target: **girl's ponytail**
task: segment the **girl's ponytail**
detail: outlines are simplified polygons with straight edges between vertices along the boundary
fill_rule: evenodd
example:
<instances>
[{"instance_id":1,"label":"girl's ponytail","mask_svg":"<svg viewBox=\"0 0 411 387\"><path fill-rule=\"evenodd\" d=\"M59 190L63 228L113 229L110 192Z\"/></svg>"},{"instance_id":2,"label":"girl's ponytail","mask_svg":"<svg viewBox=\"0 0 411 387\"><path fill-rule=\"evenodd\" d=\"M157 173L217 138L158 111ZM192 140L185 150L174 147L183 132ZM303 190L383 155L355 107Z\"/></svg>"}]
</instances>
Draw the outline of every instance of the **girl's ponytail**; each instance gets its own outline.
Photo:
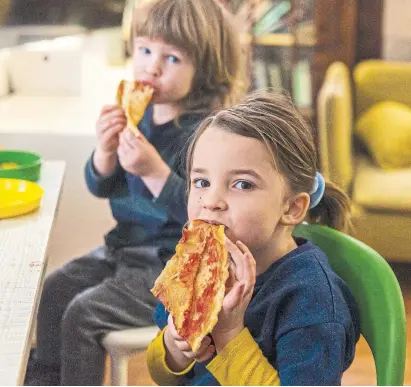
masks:
<instances>
[{"instance_id":1,"label":"girl's ponytail","mask_svg":"<svg viewBox=\"0 0 411 387\"><path fill-rule=\"evenodd\" d=\"M346 194L336 185L329 181L325 181L325 191L323 197L315 207L309 210L307 217L307 221L310 223L320 224L328 226L343 232L347 232L352 230L350 203L350 200Z\"/></svg>"}]
</instances>

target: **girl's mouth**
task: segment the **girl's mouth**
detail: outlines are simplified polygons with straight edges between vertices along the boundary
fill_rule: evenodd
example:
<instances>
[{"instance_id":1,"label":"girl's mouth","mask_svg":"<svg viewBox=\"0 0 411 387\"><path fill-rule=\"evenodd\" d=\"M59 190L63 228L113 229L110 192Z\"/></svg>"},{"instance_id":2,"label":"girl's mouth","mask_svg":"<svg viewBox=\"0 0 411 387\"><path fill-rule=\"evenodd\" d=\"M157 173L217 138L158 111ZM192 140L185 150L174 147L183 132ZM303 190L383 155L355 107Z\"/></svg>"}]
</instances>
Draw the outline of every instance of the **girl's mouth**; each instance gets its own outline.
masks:
<instances>
[{"instance_id":1,"label":"girl's mouth","mask_svg":"<svg viewBox=\"0 0 411 387\"><path fill-rule=\"evenodd\" d=\"M212 220L202 219L204 222L214 225L224 225L220 222Z\"/></svg>"},{"instance_id":2,"label":"girl's mouth","mask_svg":"<svg viewBox=\"0 0 411 387\"><path fill-rule=\"evenodd\" d=\"M226 233L228 229L228 228L225 224L220 221L204 219L200 219L203 221L209 224L215 225L218 226L224 226L225 230Z\"/></svg>"}]
</instances>

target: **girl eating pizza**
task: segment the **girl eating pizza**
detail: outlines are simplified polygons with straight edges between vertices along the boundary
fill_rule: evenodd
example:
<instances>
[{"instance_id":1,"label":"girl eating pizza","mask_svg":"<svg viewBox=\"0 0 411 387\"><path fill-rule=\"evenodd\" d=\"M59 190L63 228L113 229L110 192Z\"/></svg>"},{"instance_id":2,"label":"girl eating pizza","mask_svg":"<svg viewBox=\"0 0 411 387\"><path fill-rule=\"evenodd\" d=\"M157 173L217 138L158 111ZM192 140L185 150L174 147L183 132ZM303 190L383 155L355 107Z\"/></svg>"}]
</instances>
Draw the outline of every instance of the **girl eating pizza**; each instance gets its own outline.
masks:
<instances>
[{"instance_id":1,"label":"girl eating pizza","mask_svg":"<svg viewBox=\"0 0 411 387\"><path fill-rule=\"evenodd\" d=\"M227 249L233 261L229 288L224 298L218 320L211 333L203 339L199 349L194 352L189 344L178 334L173 321L162 304L157 307L154 318L162 331L150 345L147 353L148 365L153 380L159 384L208 385L280 385L322 385L340 385L343 373L353 361L356 343L359 337L359 320L355 301L347 286L332 270L324 253L309 241L292 237L294 227L305 220L343 230L350 226L349 202L345 194L330 182L324 180L316 166L316 152L311 131L304 122L288 97L266 91L253 93L240 103L206 118L196 131L187 158L189 189L188 209L189 221L200 219L212 224L224 225Z\"/></svg>"}]
</instances>

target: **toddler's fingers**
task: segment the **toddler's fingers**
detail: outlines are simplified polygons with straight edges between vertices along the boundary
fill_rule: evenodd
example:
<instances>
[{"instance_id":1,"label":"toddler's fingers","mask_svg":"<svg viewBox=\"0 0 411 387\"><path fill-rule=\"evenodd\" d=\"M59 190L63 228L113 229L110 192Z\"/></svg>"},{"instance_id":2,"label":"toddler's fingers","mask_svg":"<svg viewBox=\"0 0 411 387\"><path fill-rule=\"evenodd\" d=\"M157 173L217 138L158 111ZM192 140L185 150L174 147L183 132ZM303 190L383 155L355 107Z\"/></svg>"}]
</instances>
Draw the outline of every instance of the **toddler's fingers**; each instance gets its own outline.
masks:
<instances>
[{"instance_id":1,"label":"toddler's fingers","mask_svg":"<svg viewBox=\"0 0 411 387\"><path fill-rule=\"evenodd\" d=\"M107 119L102 119L97 122L97 129L100 133L104 133L110 129L115 125L122 124L124 128L125 127L127 122L125 118L119 117L115 117L117 118Z\"/></svg>"},{"instance_id":2,"label":"toddler's fingers","mask_svg":"<svg viewBox=\"0 0 411 387\"><path fill-rule=\"evenodd\" d=\"M119 140L121 145L126 149L130 150L134 150L134 148L130 142L125 135L128 130L123 130L125 131L121 131L121 132L119 135Z\"/></svg>"},{"instance_id":3,"label":"toddler's fingers","mask_svg":"<svg viewBox=\"0 0 411 387\"><path fill-rule=\"evenodd\" d=\"M123 112L122 112L115 111L113 112L100 116L97 123L105 126L110 125L110 123L114 122L118 120L127 121L127 119Z\"/></svg>"},{"instance_id":4,"label":"toddler's fingers","mask_svg":"<svg viewBox=\"0 0 411 387\"><path fill-rule=\"evenodd\" d=\"M118 105L108 104L105 105L101 108L100 115L105 114L113 110L114 109L118 108Z\"/></svg>"},{"instance_id":5,"label":"toddler's fingers","mask_svg":"<svg viewBox=\"0 0 411 387\"><path fill-rule=\"evenodd\" d=\"M103 129L102 133L107 132L112 128L115 126L121 125L122 128L125 128L127 124L127 121L121 118L115 118L105 123L104 131Z\"/></svg>"},{"instance_id":6,"label":"toddler's fingers","mask_svg":"<svg viewBox=\"0 0 411 387\"><path fill-rule=\"evenodd\" d=\"M123 132L125 133L122 134L127 142L134 147L138 147L139 143L143 141L142 134L138 131L137 133L139 134L135 135L134 132L130 129Z\"/></svg>"},{"instance_id":7,"label":"toddler's fingers","mask_svg":"<svg viewBox=\"0 0 411 387\"><path fill-rule=\"evenodd\" d=\"M111 108L110 110L102 111L99 116L98 119L104 119L111 118L117 116L124 116L125 118L125 114L123 109L115 106L116 107Z\"/></svg>"},{"instance_id":8,"label":"toddler's fingers","mask_svg":"<svg viewBox=\"0 0 411 387\"><path fill-rule=\"evenodd\" d=\"M123 124L119 124L112 127L106 131L102 133L101 141L107 142L124 129L124 125Z\"/></svg>"},{"instance_id":9,"label":"toddler's fingers","mask_svg":"<svg viewBox=\"0 0 411 387\"><path fill-rule=\"evenodd\" d=\"M124 130L121 134L122 140L126 143L127 143L129 148L135 150L133 151L139 150L142 142L140 139L140 137L136 137L132 132L131 130Z\"/></svg>"},{"instance_id":10,"label":"toddler's fingers","mask_svg":"<svg viewBox=\"0 0 411 387\"><path fill-rule=\"evenodd\" d=\"M119 145L119 147L117 149L117 153L119 160L120 164L122 165L124 157L125 157L125 152L121 145Z\"/></svg>"},{"instance_id":11,"label":"toddler's fingers","mask_svg":"<svg viewBox=\"0 0 411 387\"><path fill-rule=\"evenodd\" d=\"M140 141L145 142L150 142L147 139L139 129L137 126L136 130L137 128L137 134L134 134L133 132L134 137Z\"/></svg>"},{"instance_id":12,"label":"toddler's fingers","mask_svg":"<svg viewBox=\"0 0 411 387\"><path fill-rule=\"evenodd\" d=\"M113 118L112 117L109 121L108 119L108 124L111 126L119 124L123 124L123 126L126 126L127 122L127 120L125 118L121 117L117 117Z\"/></svg>"},{"instance_id":13,"label":"toddler's fingers","mask_svg":"<svg viewBox=\"0 0 411 387\"><path fill-rule=\"evenodd\" d=\"M121 117L125 119L126 119L126 116L124 110L121 108L118 107L108 112L101 116L107 119L111 119L117 117Z\"/></svg>"}]
</instances>

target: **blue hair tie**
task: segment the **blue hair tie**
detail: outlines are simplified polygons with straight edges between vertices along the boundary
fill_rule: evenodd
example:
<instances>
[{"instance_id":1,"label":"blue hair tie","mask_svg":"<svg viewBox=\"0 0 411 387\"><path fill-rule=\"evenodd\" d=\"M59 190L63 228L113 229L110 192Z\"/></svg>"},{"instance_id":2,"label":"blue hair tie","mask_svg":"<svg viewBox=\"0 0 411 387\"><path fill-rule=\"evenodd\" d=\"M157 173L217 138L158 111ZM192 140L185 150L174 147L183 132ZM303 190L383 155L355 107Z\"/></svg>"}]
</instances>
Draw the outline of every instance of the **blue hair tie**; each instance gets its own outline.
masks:
<instances>
[{"instance_id":1,"label":"blue hair tie","mask_svg":"<svg viewBox=\"0 0 411 387\"><path fill-rule=\"evenodd\" d=\"M311 209L317 206L321 200L324 194L325 188L325 182L323 176L317 171L315 176L312 190L310 193L310 204L309 209Z\"/></svg>"}]
</instances>

